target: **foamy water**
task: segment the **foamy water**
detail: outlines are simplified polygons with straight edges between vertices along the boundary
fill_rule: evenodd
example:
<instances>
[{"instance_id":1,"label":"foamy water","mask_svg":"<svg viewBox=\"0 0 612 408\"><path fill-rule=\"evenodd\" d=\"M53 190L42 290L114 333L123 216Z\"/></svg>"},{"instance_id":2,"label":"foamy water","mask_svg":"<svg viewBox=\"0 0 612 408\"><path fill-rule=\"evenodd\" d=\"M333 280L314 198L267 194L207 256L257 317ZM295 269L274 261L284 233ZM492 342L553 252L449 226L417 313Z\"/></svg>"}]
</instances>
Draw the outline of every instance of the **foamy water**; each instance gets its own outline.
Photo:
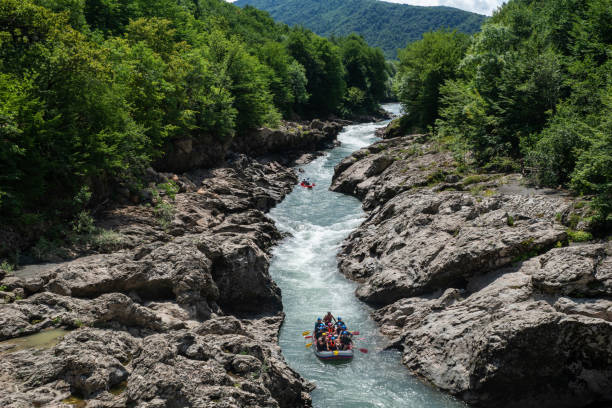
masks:
<instances>
[{"instance_id":1,"label":"foamy water","mask_svg":"<svg viewBox=\"0 0 612 408\"><path fill-rule=\"evenodd\" d=\"M462 403L427 386L410 376L406 368L401 365L400 352L383 350L387 343L378 333L376 325L369 316L371 309L354 296L356 284L346 279L338 272L336 257L340 244L365 218L360 202L355 198L329 191L334 166L353 151L369 145L376 140L374 131L387 123L348 125L338 138L342 144L304 167L304 177L309 177L317 186L311 190L296 186L291 194L270 212L279 229L292 235L275 248L270 270L273 278L281 288L286 319L281 331L280 342L285 357L292 368L318 386L312 394L314 406L323 408L344 407L386 407L437 408L466 407ZM350 363L332 364L319 361L310 348L304 347L309 340L304 340L301 333L312 328L317 317L322 317L327 310L344 319L351 330L360 330L358 347L369 349L367 354L358 352ZM395 114L399 113L399 104L391 104L384 107Z\"/></svg>"}]
</instances>

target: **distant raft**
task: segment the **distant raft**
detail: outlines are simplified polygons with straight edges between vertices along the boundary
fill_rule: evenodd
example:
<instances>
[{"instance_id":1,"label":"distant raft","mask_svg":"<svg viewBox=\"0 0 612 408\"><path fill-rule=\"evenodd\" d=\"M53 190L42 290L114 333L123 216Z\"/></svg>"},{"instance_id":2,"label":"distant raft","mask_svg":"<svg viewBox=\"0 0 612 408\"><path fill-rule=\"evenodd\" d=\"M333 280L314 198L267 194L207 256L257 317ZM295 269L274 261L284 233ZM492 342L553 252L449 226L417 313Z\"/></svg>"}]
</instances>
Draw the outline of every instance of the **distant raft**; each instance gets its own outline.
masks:
<instances>
[{"instance_id":1,"label":"distant raft","mask_svg":"<svg viewBox=\"0 0 612 408\"><path fill-rule=\"evenodd\" d=\"M305 188L312 189L315 185L315 183L310 184L304 183L306 182L301 182L300 185L301 186Z\"/></svg>"}]
</instances>

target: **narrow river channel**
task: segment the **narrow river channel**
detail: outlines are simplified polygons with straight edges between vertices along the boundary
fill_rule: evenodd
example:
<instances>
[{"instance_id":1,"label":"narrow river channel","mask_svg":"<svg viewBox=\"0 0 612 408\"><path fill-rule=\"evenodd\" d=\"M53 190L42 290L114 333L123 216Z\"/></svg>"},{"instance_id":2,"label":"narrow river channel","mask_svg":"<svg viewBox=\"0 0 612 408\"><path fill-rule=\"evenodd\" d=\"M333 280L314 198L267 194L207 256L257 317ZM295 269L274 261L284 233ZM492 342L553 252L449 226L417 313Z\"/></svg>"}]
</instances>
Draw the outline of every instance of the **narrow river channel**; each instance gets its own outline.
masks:
<instances>
[{"instance_id":1,"label":"narrow river channel","mask_svg":"<svg viewBox=\"0 0 612 408\"><path fill-rule=\"evenodd\" d=\"M312 191L299 186L269 213L281 231L287 232L291 235L275 248L270 270L273 278L281 288L286 319L281 331L280 342L283 353L289 364L305 378L315 383L317 387L312 394L314 406L322 408L375 407L446 408L465 406L452 398L426 386L410 376L400 362L400 352L384 351L385 339L378 334L376 326L369 316L371 309L354 297L355 283L344 278L337 270L336 255L343 239L364 220L365 215L357 199L328 190L336 164L352 152L376 141L375 130L388 122L348 125L338 137L342 144L304 167L304 175L317 184ZM370 350L367 354L358 352L351 363L332 364L319 361L300 334L312 328L317 317L322 317L327 310L344 319L350 329L360 331L358 346ZM389 111L396 114L400 111L397 103L383 106Z\"/></svg>"}]
</instances>

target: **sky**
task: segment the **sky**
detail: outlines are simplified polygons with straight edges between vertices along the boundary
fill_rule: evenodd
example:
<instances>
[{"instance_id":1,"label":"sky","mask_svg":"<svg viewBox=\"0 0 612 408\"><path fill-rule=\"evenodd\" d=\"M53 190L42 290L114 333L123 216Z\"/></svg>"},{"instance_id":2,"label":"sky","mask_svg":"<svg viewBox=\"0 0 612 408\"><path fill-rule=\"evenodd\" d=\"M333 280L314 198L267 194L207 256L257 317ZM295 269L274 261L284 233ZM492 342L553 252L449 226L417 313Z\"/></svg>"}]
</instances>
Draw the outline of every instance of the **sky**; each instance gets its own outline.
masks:
<instances>
[{"instance_id":1,"label":"sky","mask_svg":"<svg viewBox=\"0 0 612 408\"><path fill-rule=\"evenodd\" d=\"M384 0L389 2L400 3L423 6L448 6L487 15L491 15L494 10L499 6L503 4L505 0Z\"/></svg>"}]
</instances>

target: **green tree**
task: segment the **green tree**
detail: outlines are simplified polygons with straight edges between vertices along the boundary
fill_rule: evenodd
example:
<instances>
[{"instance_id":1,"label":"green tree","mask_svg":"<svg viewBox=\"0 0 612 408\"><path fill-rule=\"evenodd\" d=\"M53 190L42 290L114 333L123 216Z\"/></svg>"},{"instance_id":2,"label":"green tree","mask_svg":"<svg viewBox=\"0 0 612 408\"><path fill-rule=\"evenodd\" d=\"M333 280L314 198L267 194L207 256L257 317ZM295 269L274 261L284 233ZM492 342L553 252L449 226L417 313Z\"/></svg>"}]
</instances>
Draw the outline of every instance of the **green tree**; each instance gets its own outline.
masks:
<instances>
[{"instance_id":1,"label":"green tree","mask_svg":"<svg viewBox=\"0 0 612 408\"><path fill-rule=\"evenodd\" d=\"M403 126L413 129L423 130L432 125L438 117L440 88L446 80L451 80L457 77L457 69L464 55L469 44L469 36L453 31L438 31L424 34L423 39L408 45L405 49L399 52L399 64L395 90L407 115L402 121Z\"/></svg>"}]
</instances>

